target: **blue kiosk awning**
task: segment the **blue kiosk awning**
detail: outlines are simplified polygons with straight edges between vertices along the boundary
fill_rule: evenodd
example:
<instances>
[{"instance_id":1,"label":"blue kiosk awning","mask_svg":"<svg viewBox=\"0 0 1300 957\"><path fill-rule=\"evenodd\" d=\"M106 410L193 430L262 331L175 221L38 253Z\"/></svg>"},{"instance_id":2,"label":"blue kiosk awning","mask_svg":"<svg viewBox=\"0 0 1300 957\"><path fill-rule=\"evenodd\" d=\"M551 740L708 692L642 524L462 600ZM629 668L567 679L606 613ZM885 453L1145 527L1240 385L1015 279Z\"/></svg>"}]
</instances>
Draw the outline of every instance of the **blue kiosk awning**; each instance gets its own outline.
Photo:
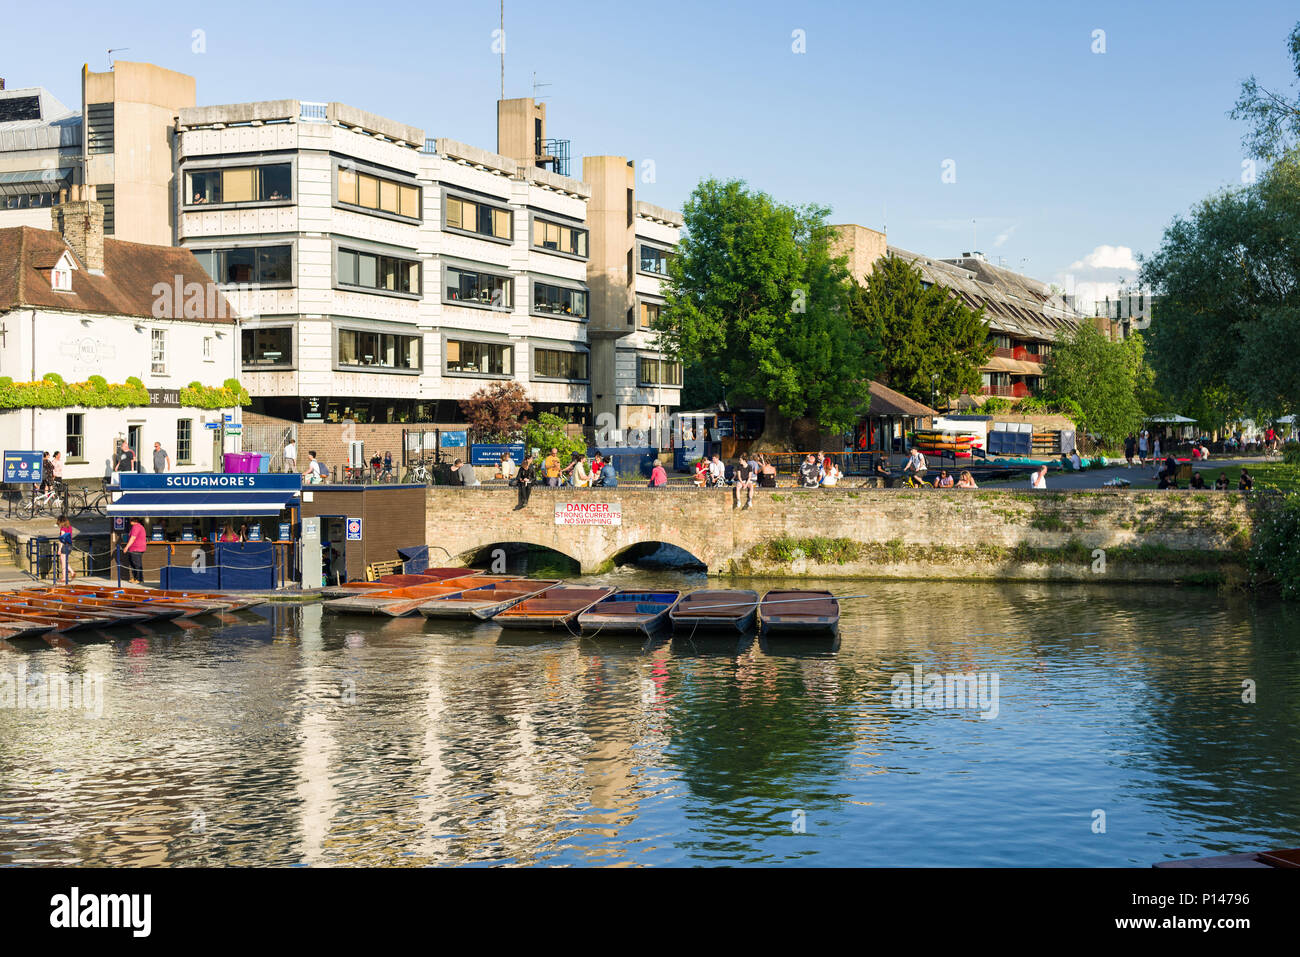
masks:
<instances>
[{"instance_id":1,"label":"blue kiosk awning","mask_svg":"<svg viewBox=\"0 0 1300 957\"><path fill-rule=\"evenodd\" d=\"M300 503L300 478L296 475L255 473L245 474L173 473L152 475L126 474L120 475L121 491L107 507L108 515L150 517L181 517L274 516Z\"/></svg>"}]
</instances>

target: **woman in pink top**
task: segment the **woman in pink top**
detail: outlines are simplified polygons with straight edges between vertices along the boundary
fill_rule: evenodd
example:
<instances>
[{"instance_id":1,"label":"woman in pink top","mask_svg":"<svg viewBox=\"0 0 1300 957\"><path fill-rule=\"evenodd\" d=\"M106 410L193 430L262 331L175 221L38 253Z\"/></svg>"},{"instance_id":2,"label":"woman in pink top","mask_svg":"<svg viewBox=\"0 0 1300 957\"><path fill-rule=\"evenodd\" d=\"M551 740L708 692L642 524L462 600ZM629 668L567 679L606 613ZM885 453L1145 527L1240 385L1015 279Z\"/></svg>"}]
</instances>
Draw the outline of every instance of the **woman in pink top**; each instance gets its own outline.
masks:
<instances>
[{"instance_id":1,"label":"woman in pink top","mask_svg":"<svg viewBox=\"0 0 1300 957\"><path fill-rule=\"evenodd\" d=\"M143 556L147 546L145 529L138 519L132 519L126 546L126 552L129 566L130 580L143 585Z\"/></svg>"},{"instance_id":2,"label":"woman in pink top","mask_svg":"<svg viewBox=\"0 0 1300 957\"><path fill-rule=\"evenodd\" d=\"M667 480L666 472L661 463L657 458L654 462L649 482L649 487L662 487L666 486Z\"/></svg>"}]
</instances>

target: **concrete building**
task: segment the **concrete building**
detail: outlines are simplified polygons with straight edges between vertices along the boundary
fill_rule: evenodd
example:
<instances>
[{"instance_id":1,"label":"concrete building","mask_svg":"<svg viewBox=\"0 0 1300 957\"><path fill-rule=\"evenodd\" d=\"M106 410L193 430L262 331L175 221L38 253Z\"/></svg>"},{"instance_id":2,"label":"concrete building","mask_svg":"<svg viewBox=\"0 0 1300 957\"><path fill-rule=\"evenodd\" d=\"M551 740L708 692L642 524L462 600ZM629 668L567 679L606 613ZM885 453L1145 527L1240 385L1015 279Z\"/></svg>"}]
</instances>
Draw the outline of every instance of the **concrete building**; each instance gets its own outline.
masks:
<instances>
[{"instance_id":1,"label":"concrete building","mask_svg":"<svg viewBox=\"0 0 1300 957\"><path fill-rule=\"evenodd\" d=\"M110 468L116 440L126 440L139 456L142 470L153 471L152 446L157 440L169 454L173 470L206 471L220 468L221 451L236 451L238 442L221 423L239 424L239 407L206 409L185 404L185 389L195 382L213 388L238 375L237 320L190 252L166 246L131 243L103 236L104 210L91 189L71 186L47 215L47 229L25 226L0 228L0 439L7 450L64 451L66 479L101 477ZM23 383L38 383L51 372L67 383L88 383L104 394L136 390L141 400L122 407L109 402L36 404L22 397Z\"/></svg>"},{"instance_id":2,"label":"concrete building","mask_svg":"<svg viewBox=\"0 0 1300 957\"><path fill-rule=\"evenodd\" d=\"M606 167L618 166L617 204L593 205L594 185L567 176L567 144L545 138L545 108L528 100L499 103L499 144L517 156L489 152L341 104L281 101L181 109L176 126L177 237L221 283L254 285L242 333L244 382L254 398L253 411L298 422L355 420L360 423L462 422L458 403L492 381L519 381L535 408L590 426L594 402L618 417L618 427L678 403L681 368L662 361L647 319L662 300L660 283L681 222L676 214L633 200L628 161L605 157L591 167L601 190L610 190Z\"/></svg>"},{"instance_id":3,"label":"concrete building","mask_svg":"<svg viewBox=\"0 0 1300 957\"><path fill-rule=\"evenodd\" d=\"M60 190L73 186L95 185L97 200L104 208L106 234L125 241L170 245L173 241L173 172L171 134L176 110L195 105L195 79L151 64L119 61L108 72L98 73L82 68L82 103L79 111L69 109L41 87L5 91L0 83L0 227L30 225L40 228L49 225L49 210Z\"/></svg>"},{"instance_id":4,"label":"concrete building","mask_svg":"<svg viewBox=\"0 0 1300 957\"><path fill-rule=\"evenodd\" d=\"M969 397L976 405L989 395L1017 399L1034 394L1043 386L1044 364L1055 340L1093 318L1079 313L1066 296L1055 294L1045 283L989 263L978 250L950 259L934 259L887 244L885 233L856 225L833 225L836 232L835 253L847 257L853 277L861 284L881 255L905 259L920 270L924 285L940 285L971 309L983 309L994 351L981 370L982 380L981 397Z\"/></svg>"}]
</instances>

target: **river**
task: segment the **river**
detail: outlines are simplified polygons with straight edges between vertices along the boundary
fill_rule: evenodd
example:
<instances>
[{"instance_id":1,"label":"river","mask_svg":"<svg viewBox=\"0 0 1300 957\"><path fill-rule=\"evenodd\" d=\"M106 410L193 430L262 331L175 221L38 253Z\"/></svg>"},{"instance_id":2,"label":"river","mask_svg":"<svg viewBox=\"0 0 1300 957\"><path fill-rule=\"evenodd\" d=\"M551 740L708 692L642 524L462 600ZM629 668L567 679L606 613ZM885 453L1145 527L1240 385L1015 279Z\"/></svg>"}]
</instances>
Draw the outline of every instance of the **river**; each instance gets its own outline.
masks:
<instances>
[{"instance_id":1,"label":"river","mask_svg":"<svg viewBox=\"0 0 1300 957\"><path fill-rule=\"evenodd\" d=\"M15 681L54 674L88 679L82 708L0 707L0 865L692 865L696 864L1145 866L1172 858L1300 844L1300 610L1282 603L1215 595L1212 591L1052 584L836 582L845 600L839 646L721 640L636 642L502 631L497 626L334 616L315 606L278 605L189 628L152 626L66 647L0 646L0 675ZM912 695L907 683L934 674L974 676L968 701ZM623 567L603 579L612 583L701 586L703 576Z\"/></svg>"}]
</instances>

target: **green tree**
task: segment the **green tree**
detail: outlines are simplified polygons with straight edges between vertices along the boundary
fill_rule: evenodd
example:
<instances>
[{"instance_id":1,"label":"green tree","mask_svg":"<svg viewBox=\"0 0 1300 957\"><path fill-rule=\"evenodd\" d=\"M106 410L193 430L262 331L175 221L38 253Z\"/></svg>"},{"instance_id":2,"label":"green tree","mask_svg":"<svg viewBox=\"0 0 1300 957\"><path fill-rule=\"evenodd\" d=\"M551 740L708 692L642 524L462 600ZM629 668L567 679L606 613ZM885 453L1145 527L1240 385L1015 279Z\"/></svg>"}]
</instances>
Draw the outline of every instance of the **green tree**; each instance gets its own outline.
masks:
<instances>
[{"instance_id":1,"label":"green tree","mask_svg":"<svg viewBox=\"0 0 1300 957\"><path fill-rule=\"evenodd\" d=\"M925 286L920 269L900 257L884 256L876 261L864 287L853 283L849 309L855 326L867 341L879 343L883 383L917 401L928 403L978 391L981 385L980 369L993 351L981 310L971 310L940 285Z\"/></svg>"},{"instance_id":2,"label":"green tree","mask_svg":"<svg viewBox=\"0 0 1300 957\"><path fill-rule=\"evenodd\" d=\"M1139 428L1145 417L1137 396L1139 370L1142 364L1143 347L1140 335L1119 341L1111 341L1088 322L1083 322L1071 333L1058 338L1046 363L1043 397L1047 402L1075 402L1079 412L1075 423L1083 430L1100 435L1106 445L1119 445L1128 433Z\"/></svg>"},{"instance_id":3,"label":"green tree","mask_svg":"<svg viewBox=\"0 0 1300 957\"><path fill-rule=\"evenodd\" d=\"M1159 316L1149 330L1151 359L1163 390L1177 404L1191 404L1208 391L1225 412L1247 412L1260 420L1300 405L1300 353L1293 346L1300 334L1300 155L1294 152L1279 160L1254 184L1216 194L1201 202L1187 218L1178 217L1166 230L1159 250L1143 264L1142 280L1161 296Z\"/></svg>"},{"instance_id":4,"label":"green tree","mask_svg":"<svg viewBox=\"0 0 1300 957\"><path fill-rule=\"evenodd\" d=\"M1300 142L1300 97L1290 100L1282 94L1261 86L1253 75L1243 83L1238 101L1229 115L1233 118L1246 121L1251 127L1243 138L1243 144L1253 157L1271 160L1290 151ZM1288 51L1296 78L1300 81L1300 22L1288 37Z\"/></svg>"},{"instance_id":5,"label":"green tree","mask_svg":"<svg viewBox=\"0 0 1300 957\"><path fill-rule=\"evenodd\" d=\"M727 393L755 399L790 420L810 419L829 431L846 429L869 394L869 381L878 370L847 317L848 276L843 260L832 257L824 207L788 207L736 180L724 182L709 179L697 185L684 208L685 232L669 268L670 283L658 328L664 333L666 347L689 367L711 374Z\"/></svg>"},{"instance_id":6,"label":"green tree","mask_svg":"<svg viewBox=\"0 0 1300 957\"><path fill-rule=\"evenodd\" d=\"M550 413L540 413L535 420L526 421L523 425L524 440L527 452L538 448L544 458L552 448L556 448L562 463L567 463L573 453L585 453L587 449L586 442L580 437L569 436L566 431L566 421Z\"/></svg>"}]
</instances>

